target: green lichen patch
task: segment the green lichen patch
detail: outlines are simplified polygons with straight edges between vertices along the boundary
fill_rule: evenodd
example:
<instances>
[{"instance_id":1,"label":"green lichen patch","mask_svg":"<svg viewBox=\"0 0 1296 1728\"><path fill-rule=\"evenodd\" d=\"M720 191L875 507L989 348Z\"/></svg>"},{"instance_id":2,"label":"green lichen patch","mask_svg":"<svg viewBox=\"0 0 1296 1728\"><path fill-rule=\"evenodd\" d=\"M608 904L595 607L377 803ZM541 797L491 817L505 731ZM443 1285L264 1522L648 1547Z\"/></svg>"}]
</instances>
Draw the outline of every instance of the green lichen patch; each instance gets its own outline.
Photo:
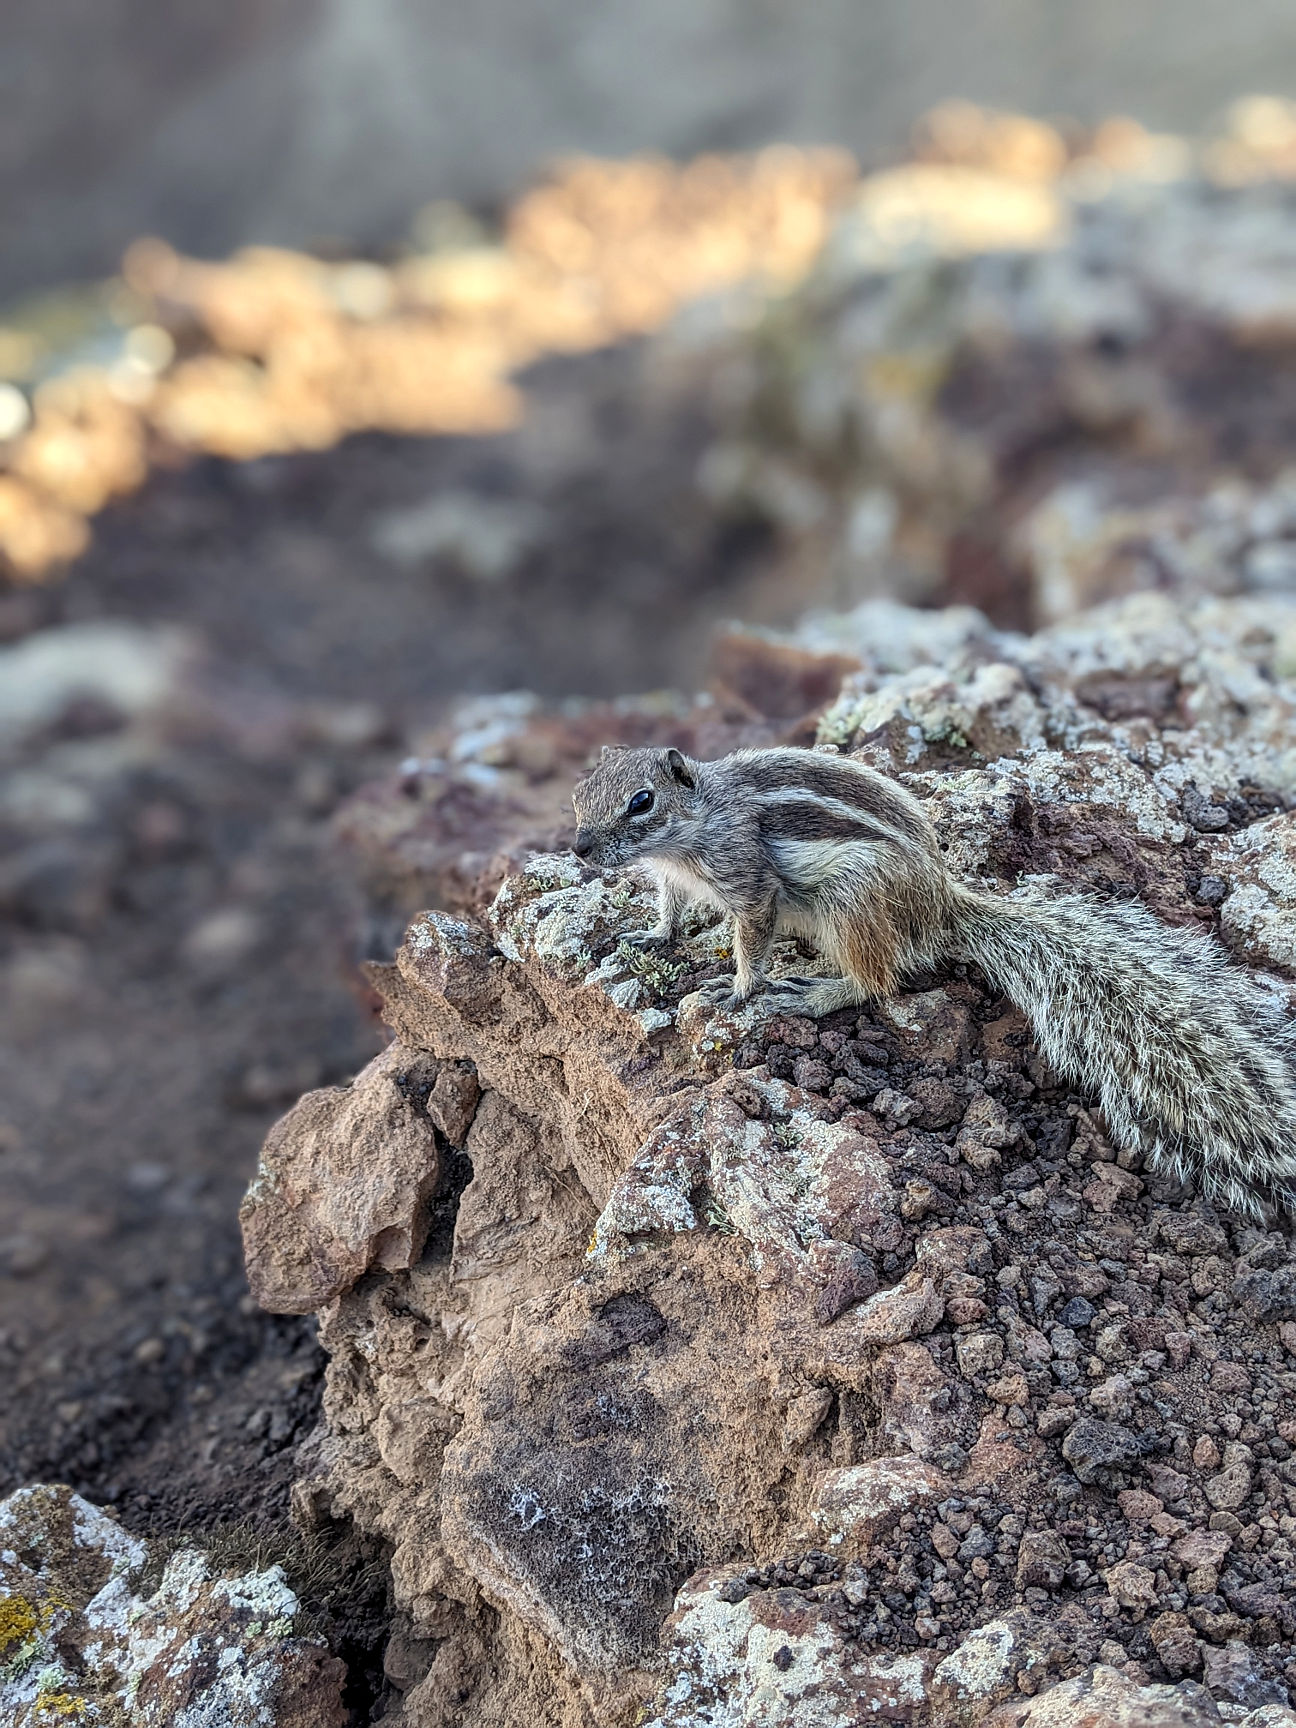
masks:
<instances>
[{"instance_id":1,"label":"green lichen patch","mask_svg":"<svg viewBox=\"0 0 1296 1728\"><path fill-rule=\"evenodd\" d=\"M659 997L665 996L684 974L687 968L681 963L672 961L659 952L641 949L626 941L620 941L616 949L617 957L631 974L639 979Z\"/></svg>"}]
</instances>

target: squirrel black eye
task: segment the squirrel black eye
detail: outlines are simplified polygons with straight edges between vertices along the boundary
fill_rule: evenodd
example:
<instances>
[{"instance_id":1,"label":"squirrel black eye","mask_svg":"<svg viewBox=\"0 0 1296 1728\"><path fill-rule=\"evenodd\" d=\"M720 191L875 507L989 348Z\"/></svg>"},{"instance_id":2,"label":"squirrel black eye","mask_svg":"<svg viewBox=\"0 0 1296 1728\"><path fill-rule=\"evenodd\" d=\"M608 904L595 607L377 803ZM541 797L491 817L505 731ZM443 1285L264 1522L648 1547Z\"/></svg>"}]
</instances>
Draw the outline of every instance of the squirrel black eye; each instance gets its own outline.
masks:
<instances>
[{"instance_id":1,"label":"squirrel black eye","mask_svg":"<svg viewBox=\"0 0 1296 1728\"><path fill-rule=\"evenodd\" d=\"M627 806L627 814L633 816L644 814L652 809L654 802L654 794L650 791L645 790L637 793L631 798Z\"/></svg>"}]
</instances>

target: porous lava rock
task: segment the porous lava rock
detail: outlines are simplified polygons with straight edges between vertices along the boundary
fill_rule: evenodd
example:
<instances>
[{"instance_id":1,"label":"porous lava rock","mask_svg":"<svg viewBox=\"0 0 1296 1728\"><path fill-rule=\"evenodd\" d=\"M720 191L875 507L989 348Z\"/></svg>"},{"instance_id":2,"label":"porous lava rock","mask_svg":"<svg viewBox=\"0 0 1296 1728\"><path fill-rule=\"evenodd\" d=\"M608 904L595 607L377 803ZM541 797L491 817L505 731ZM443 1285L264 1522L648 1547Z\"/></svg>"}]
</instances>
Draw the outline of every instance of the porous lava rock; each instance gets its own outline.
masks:
<instances>
[{"instance_id":1,"label":"porous lava rock","mask_svg":"<svg viewBox=\"0 0 1296 1728\"><path fill-rule=\"evenodd\" d=\"M1258 1225L1218 1213L1166 1172L1112 1147L1093 1108L1041 1063L1022 1017L970 968L909 982L897 999L811 1021L762 1009L708 1010L696 990L727 965L727 929L695 916L672 949L647 956L622 940L649 917L645 892L554 850L510 858L484 892L415 917L394 960L369 968L394 1044L370 1073L473 1076L458 1119L431 1123L438 1173L425 1199L425 1247L384 1265L376 1233L318 1312L329 1365L322 1427L302 1451L295 1503L301 1520L348 1517L393 1548L395 1720L414 1728L504 1724L834 1727L872 1719L930 1727L1234 1723L1289 1728L1296 1667L1296 1421L1296 1260L1285 1220ZM874 611L816 626L854 666L819 719L818 740L895 773L926 802L956 872L1007 894L1022 876L1048 876L1215 932L1284 1001L1291 982L1275 919L1235 936L1228 904L1261 870L1293 796L1286 602L1136 596L1028 639L937 616L942 663L890 652ZM292 1169L295 1192L370 1191L380 1165L357 1171L327 1123L302 1110L276 1128L244 1214L263 1289L293 1283L291 1195L269 1168ZM807 970L791 942L776 950L774 972Z\"/></svg>"}]
</instances>

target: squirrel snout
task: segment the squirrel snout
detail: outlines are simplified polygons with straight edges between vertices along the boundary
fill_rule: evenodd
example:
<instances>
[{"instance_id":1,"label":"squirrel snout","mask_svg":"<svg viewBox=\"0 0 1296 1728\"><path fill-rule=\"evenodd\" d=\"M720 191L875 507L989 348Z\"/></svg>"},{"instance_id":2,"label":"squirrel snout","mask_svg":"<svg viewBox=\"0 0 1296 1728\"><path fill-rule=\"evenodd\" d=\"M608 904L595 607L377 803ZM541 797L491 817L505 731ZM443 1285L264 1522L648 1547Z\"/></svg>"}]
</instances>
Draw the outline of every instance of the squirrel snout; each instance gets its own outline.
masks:
<instances>
[{"instance_id":1,"label":"squirrel snout","mask_svg":"<svg viewBox=\"0 0 1296 1728\"><path fill-rule=\"evenodd\" d=\"M578 829L571 849L577 857L583 859L593 850L595 843L595 837L588 830Z\"/></svg>"}]
</instances>

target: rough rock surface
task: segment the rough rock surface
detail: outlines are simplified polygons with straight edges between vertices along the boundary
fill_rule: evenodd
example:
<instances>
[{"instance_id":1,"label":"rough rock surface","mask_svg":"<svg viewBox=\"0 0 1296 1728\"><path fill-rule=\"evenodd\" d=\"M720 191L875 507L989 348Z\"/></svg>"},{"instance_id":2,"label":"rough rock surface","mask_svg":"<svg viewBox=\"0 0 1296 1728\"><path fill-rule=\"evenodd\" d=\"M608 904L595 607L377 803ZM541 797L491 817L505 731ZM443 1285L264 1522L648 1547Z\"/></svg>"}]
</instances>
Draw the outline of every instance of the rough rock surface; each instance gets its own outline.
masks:
<instances>
[{"instance_id":1,"label":"rough rock surface","mask_svg":"<svg viewBox=\"0 0 1296 1728\"><path fill-rule=\"evenodd\" d=\"M837 1728L863 1720L950 1724L1291 1728L1296 1662L1296 1422L1296 1267L1287 1224L1243 1225L1108 1143L1091 1107L1042 1066L1021 1017L972 971L913 981L895 1001L821 1020L708 1012L694 993L727 959L727 931L695 919L673 951L647 957L620 940L647 912L638 886L594 876L561 851L508 857L536 817L524 807L512 831L494 804L502 861L482 891L414 919L394 963L370 968L396 1042L370 1073L473 1071L480 1096L439 1134L425 1250L398 1266L346 1236L366 1196L400 1185L401 1135L371 1134L363 1174L313 1212L320 1260L357 1269L320 1311L329 1364L324 1427L302 1453L298 1516L347 1517L392 1545L396 1627L388 1662L408 1728L534 1722ZM1212 930L1286 996L1284 835L1293 796L1291 605L1275 599L1134 597L1030 638L997 633L971 613L925 621L889 608L811 627L788 651L808 655L830 637L839 692L822 713L818 738L896 773L927 802L955 870L1008 892L1022 876L1050 876ZM302 1106L275 1131L245 1214L251 1241L274 1245L295 1225L271 1165L325 1192L352 1153ZM267 1290L281 1278L270 1249L258 1275ZM775 969L807 969L789 942Z\"/></svg>"},{"instance_id":2,"label":"rough rock surface","mask_svg":"<svg viewBox=\"0 0 1296 1728\"><path fill-rule=\"evenodd\" d=\"M342 1700L343 1665L320 1644L300 1634L299 1605L279 1566L239 1576L222 1576L198 1548L179 1549L161 1567L154 1564L147 1544L129 1535L113 1518L64 1487L40 1486L19 1490L0 1503L0 1716L9 1728L38 1728L63 1720L151 1728L343 1728L346 1718Z\"/></svg>"},{"instance_id":3,"label":"rough rock surface","mask_svg":"<svg viewBox=\"0 0 1296 1728\"><path fill-rule=\"evenodd\" d=\"M376 1058L350 1086L310 1091L274 1129L263 1150L258 1184L244 1200L246 1261L253 1294L262 1306L276 1312L301 1313L315 1310L352 1285L372 1266L401 1269L420 1258L428 1226L427 1203L440 1175L439 1135L457 1144L471 1119L480 1093L470 1065L409 1058L395 1045Z\"/></svg>"}]
</instances>

